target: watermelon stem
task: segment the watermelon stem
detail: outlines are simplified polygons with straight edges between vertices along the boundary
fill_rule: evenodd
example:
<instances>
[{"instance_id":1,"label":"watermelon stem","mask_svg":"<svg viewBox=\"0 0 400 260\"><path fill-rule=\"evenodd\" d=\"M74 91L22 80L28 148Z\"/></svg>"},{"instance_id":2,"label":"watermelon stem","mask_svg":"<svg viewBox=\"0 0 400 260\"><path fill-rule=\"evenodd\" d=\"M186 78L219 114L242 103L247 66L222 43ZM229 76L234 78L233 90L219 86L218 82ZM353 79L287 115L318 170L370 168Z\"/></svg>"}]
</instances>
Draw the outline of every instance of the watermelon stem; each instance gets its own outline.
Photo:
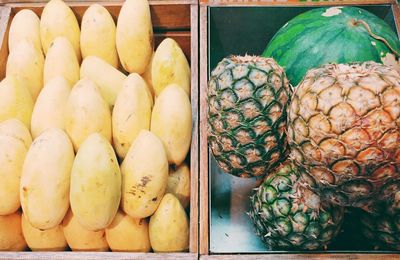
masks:
<instances>
[{"instance_id":1,"label":"watermelon stem","mask_svg":"<svg viewBox=\"0 0 400 260\"><path fill-rule=\"evenodd\" d=\"M393 48L386 39L380 36L373 33L369 25L363 20L352 19L351 22L354 26L356 26L360 24L364 26L370 35L371 37L375 38L375 39L383 42L397 57L400 57L400 53Z\"/></svg>"}]
</instances>

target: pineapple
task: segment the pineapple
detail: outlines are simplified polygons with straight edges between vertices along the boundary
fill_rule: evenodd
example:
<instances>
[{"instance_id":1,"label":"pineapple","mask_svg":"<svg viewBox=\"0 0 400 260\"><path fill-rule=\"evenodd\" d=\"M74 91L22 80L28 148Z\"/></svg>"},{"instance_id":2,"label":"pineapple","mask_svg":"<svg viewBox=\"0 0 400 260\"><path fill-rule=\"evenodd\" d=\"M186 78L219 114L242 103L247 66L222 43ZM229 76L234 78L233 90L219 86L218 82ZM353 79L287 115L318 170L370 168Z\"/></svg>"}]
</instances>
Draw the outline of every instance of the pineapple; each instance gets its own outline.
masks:
<instances>
[{"instance_id":1,"label":"pineapple","mask_svg":"<svg viewBox=\"0 0 400 260\"><path fill-rule=\"evenodd\" d=\"M270 249L281 249L312 250L326 247L331 241L339 233L343 218L344 212L343 208L333 206L322 201L318 195L313 192L310 188L315 185L313 179L308 176L305 171L294 165L291 161L287 161L276 168L274 172L266 177L266 178L251 198L251 209L249 213L250 218L253 220L256 232Z\"/></svg>"},{"instance_id":2,"label":"pineapple","mask_svg":"<svg viewBox=\"0 0 400 260\"><path fill-rule=\"evenodd\" d=\"M400 181L397 180L390 183L384 187L383 191L384 197L381 196L378 201L369 212L363 212L361 216L362 234L374 245L378 248L400 250Z\"/></svg>"},{"instance_id":3,"label":"pineapple","mask_svg":"<svg viewBox=\"0 0 400 260\"><path fill-rule=\"evenodd\" d=\"M288 139L291 149L291 158L300 165L304 166L315 179L319 185L319 195L341 206L365 207L372 203L373 196L390 180L400 178L400 76L397 71L384 65L371 62L349 64L330 64L309 71L296 89L288 113Z\"/></svg>"},{"instance_id":4,"label":"pineapple","mask_svg":"<svg viewBox=\"0 0 400 260\"><path fill-rule=\"evenodd\" d=\"M286 122L287 116L286 111L291 94L291 90L284 71L273 59L247 55L245 56L231 56L222 60L212 72L208 87L208 141L212 152L220 167L226 172L241 177L263 176L287 157L288 147L286 137Z\"/></svg>"}]
</instances>

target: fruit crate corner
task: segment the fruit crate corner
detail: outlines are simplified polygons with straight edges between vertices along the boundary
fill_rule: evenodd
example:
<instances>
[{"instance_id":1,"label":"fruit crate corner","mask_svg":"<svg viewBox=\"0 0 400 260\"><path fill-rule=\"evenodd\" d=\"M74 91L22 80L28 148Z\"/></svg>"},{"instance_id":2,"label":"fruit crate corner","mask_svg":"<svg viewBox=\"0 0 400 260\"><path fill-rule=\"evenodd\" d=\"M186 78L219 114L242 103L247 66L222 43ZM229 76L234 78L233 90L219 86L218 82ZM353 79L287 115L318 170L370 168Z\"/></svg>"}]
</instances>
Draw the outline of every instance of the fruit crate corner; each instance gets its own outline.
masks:
<instances>
[{"instance_id":1,"label":"fruit crate corner","mask_svg":"<svg viewBox=\"0 0 400 260\"><path fill-rule=\"evenodd\" d=\"M236 30L246 30L259 35L264 33L264 40L266 32L257 32L257 26L262 22L274 24L278 20L283 24L301 12L313 8L328 6L358 6L368 9L376 8L375 13L380 8L390 13L393 28L400 37L400 8L396 0L311 1L297 1L293 0L283 1L234 1L200 0L199 18L200 22L200 65L200 91L200 201L200 226L199 251L202 259L268 259L283 258L296 259L300 258L323 259L373 258L394 259L400 258L399 252L389 251L377 251L357 249L351 250L337 250L310 252L303 252L269 251L260 248L260 241L256 240L255 235L248 235L254 230L249 230L249 227L239 228L232 228L224 234L223 228L219 228L214 234L222 234L212 240L212 229L220 224L225 215L218 213L212 213L212 202L215 194L211 194L214 186L228 191L230 202L223 199L223 191L216 196L222 200L221 204L235 204L236 208L225 207L223 211L232 218L238 219L236 211L245 209L242 202L234 202L238 197L231 196L234 192L233 187L240 191L249 192L250 182L246 180L245 188L236 186L239 181L218 170L215 162L209 150L207 138L207 89L210 72L222 58L229 54L245 55L245 50L240 45L245 46L244 40L237 44L230 36L240 37ZM228 246L229 250L220 250L223 244L229 244L229 238L231 242L235 239L248 244L258 244L259 246L247 246L253 250L244 250L236 249L237 244ZM277 16L284 14L284 11L278 12L271 11L263 16L264 20L254 18L254 16L260 15L261 11L254 15L251 10L265 10L269 8L273 10L286 10L287 21L283 22L283 18ZM268 41L263 42L263 46L256 46L255 40L256 36L247 41L251 48L250 54L260 54ZM264 25L263 29L267 28L269 37L275 34L279 26L275 25L269 26ZM218 10L214 14L215 19L211 21L210 15L213 10ZM246 18L253 19L254 26L250 25ZM214 43L218 41L225 41L214 45L210 41L214 36ZM216 251L214 245L216 240L220 246ZM231 225L241 225L244 220L239 223L231 223ZM227 45L231 46L227 50L222 47ZM246 16L240 10L246 10ZM239 29L240 21L244 22ZM225 227L229 226L226 220ZM247 238L238 238L240 232L240 236ZM246 236L254 236L250 239ZM232 46L237 46L238 50Z\"/></svg>"},{"instance_id":2,"label":"fruit crate corner","mask_svg":"<svg viewBox=\"0 0 400 260\"><path fill-rule=\"evenodd\" d=\"M196 0L171 0L153 1L149 1L154 33L155 43L155 49L161 41L168 37L173 38L181 47L185 55L189 62L191 70L191 89L190 98L192 110L192 136L189 159L190 163L191 192L190 199L190 242L188 252L174 253L137 253L103 252L0 252L0 259L198 259L198 230L199 216L198 201L199 197L198 190L199 160L198 111L198 99L199 95L198 84L198 5ZM35 0L28 0L24 1L16 0L10 0L8 1L0 1L0 79L5 77L7 58L9 52L8 47L8 35L9 27L14 16L17 12L23 9L30 9L40 16L45 4L49 1ZM64 1L69 5L80 22L85 11L91 4L97 3L103 5L111 14L115 22L124 1L117 0L95 1L68 1Z\"/></svg>"}]
</instances>

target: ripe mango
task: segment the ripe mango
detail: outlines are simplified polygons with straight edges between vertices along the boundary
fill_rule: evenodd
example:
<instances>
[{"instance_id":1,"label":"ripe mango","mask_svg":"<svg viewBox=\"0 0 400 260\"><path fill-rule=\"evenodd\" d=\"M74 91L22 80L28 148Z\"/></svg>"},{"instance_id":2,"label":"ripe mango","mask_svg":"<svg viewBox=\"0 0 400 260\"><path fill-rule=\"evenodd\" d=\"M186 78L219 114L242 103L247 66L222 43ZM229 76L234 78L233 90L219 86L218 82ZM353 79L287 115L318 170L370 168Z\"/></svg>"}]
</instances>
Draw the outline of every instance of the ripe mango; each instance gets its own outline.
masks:
<instances>
[{"instance_id":1,"label":"ripe mango","mask_svg":"<svg viewBox=\"0 0 400 260\"><path fill-rule=\"evenodd\" d=\"M154 95L155 95L153 86L152 81L152 66L154 55L154 51L153 53L149 63L148 64L144 73L141 75L146 82L149 90L150 95L151 93L152 100L154 100Z\"/></svg>"},{"instance_id":2,"label":"ripe mango","mask_svg":"<svg viewBox=\"0 0 400 260\"><path fill-rule=\"evenodd\" d=\"M0 83L0 122L10 119L14 118L19 120L24 123L27 128L30 129L30 125L31 117L32 112L34 103L30 93L28 89L21 81L16 79L15 77L10 76L3 79Z\"/></svg>"},{"instance_id":3,"label":"ripe mango","mask_svg":"<svg viewBox=\"0 0 400 260\"><path fill-rule=\"evenodd\" d=\"M147 219L136 219L132 218L128 215L119 210L110 226L106 228L106 238L109 245L112 251L129 252L149 252L151 248L150 244L149 235L149 227Z\"/></svg>"},{"instance_id":4,"label":"ripe mango","mask_svg":"<svg viewBox=\"0 0 400 260\"><path fill-rule=\"evenodd\" d=\"M62 223L64 235L70 248L74 251L108 251L108 246L105 235L105 230L95 231L90 231L85 229L79 222L70 209L67 214Z\"/></svg>"},{"instance_id":5,"label":"ripe mango","mask_svg":"<svg viewBox=\"0 0 400 260\"><path fill-rule=\"evenodd\" d=\"M73 143L76 152L82 143L90 134L98 132L104 135L110 143L111 141L111 113L109 107L103 98L97 86L93 81L86 79L82 79L76 83L71 92L66 105L65 112L65 128Z\"/></svg>"},{"instance_id":6,"label":"ripe mango","mask_svg":"<svg viewBox=\"0 0 400 260\"><path fill-rule=\"evenodd\" d=\"M64 131L57 128L52 128L45 131L35 139L28 151L23 166L20 188L20 196L22 209L26 217L33 227L40 229L50 229L55 227L61 223L69 207L70 174L74 157L74 153L72 145L67 135Z\"/></svg>"},{"instance_id":7,"label":"ripe mango","mask_svg":"<svg viewBox=\"0 0 400 260\"><path fill-rule=\"evenodd\" d=\"M40 20L38 16L31 10L27 9L23 9L16 14L12 20L9 31L8 38L8 45L10 53L18 43L22 41L27 41L31 43L37 50L42 51L42 46L40 36Z\"/></svg>"},{"instance_id":8,"label":"ripe mango","mask_svg":"<svg viewBox=\"0 0 400 260\"><path fill-rule=\"evenodd\" d=\"M80 76L82 80L86 78L96 83L100 90L103 97L108 104L112 108L119 93L122 88L124 80L126 79L126 76L118 70L103 60L97 57L93 56L89 56L84 59L82 63L80 71Z\"/></svg>"},{"instance_id":9,"label":"ripe mango","mask_svg":"<svg viewBox=\"0 0 400 260\"><path fill-rule=\"evenodd\" d=\"M131 145L139 133L142 129L149 130L150 126L151 112L152 102L147 91L147 87L146 83L139 74L133 73L126 78L123 87L118 96L113 110L112 119L112 125L113 141L116 152L120 158L125 158L126 155Z\"/></svg>"},{"instance_id":10,"label":"ripe mango","mask_svg":"<svg viewBox=\"0 0 400 260\"><path fill-rule=\"evenodd\" d=\"M61 0L50 0L46 5L43 10L40 21L40 31L41 41L44 53L47 55L48 50L55 39L60 36L67 38L71 44L79 62L81 60L80 43L80 31L78 22L73 12L69 6L65 2Z\"/></svg>"},{"instance_id":11,"label":"ripe mango","mask_svg":"<svg viewBox=\"0 0 400 260\"><path fill-rule=\"evenodd\" d=\"M66 79L61 76L57 76L52 79L45 85L43 89L40 93L35 104L32 114L31 123L31 130L33 138L35 138L40 135L44 131L53 127L65 130L65 109L66 105L71 89L71 87Z\"/></svg>"},{"instance_id":12,"label":"ripe mango","mask_svg":"<svg viewBox=\"0 0 400 260\"><path fill-rule=\"evenodd\" d=\"M149 233L151 245L155 252L178 252L187 250L189 246L189 223L188 218L184 209L177 198L168 192L163 198L159 206L154 214L150 219L149 229Z\"/></svg>"},{"instance_id":13,"label":"ripe mango","mask_svg":"<svg viewBox=\"0 0 400 260\"><path fill-rule=\"evenodd\" d=\"M26 149L28 150L32 142L32 138L30 133L28 129L26 127L20 120L16 119L10 119L0 123L0 135L13 137L17 139L22 142Z\"/></svg>"},{"instance_id":14,"label":"ripe mango","mask_svg":"<svg viewBox=\"0 0 400 260\"><path fill-rule=\"evenodd\" d=\"M6 215L11 214L17 211L20 207L20 197L19 190L22 168L27 151L27 149L22 142L15 138L10 136L5 136L0 134L0 203L0 215Z\"/></svg>"},{"instance_id":15,"label":"ripe mango","mask_svg":"<svg viewBox=\"0 0 400 260\"><path fill-rule=\"evenodd\" d=\"M189 205L190 199L190 171L188 166L184 163L175 169L170 168L170 171L168 179L168 183L166 191L166 193L170 193L174 195L180 202L183 207L185 208Z\"/></svg>"},{"instance_id":16,"label":"ripe mango","mask_svg":"<svg viewBox=\"0 0 400 260\"><path fill-rule=\"evenodd\" d=\"M112 221L118 209L121 197L121 175L120 170L116 156L112 147L108 140L102 135L98 133L93 133L82 144L78 151L72 168L71 177L71 187L70 194L71 208L75 216L83 227L88 230L96 231L106 228Z\"/></svg>"},{"instance_id":17,"label":"ripe mango","mask_svg":"<svg viewBox=\"0 0 400 260\"><path fill-rule=\"evenodd\" d=\"M80 75L79 70L79 63L74 53L72 46L66 37L57 37L50 46L45 59L44 68L44 84L46 84L55 77L60 76L64 77L68 81L71 86L75 84L79 79Z\"/></svg>"},{"instance_id":18,"label":"ripe mango","mask_svg":"<svg viewBox=\"0 0 400 260\"><path fill-rule=\"evenodd\" d=\"M116 26L112 17L106 8L98 4L92 4L85 12L82 19L81 26L80 45L83 58L90 56L97 56L116 68L118 67L118 55L116 49L115 38L116 30Z\"/></svg>"},{"instance_id":19,"label":"ripe mango","mask_svg":"<svg viewBox=\"0 0 400 260\"><path fill-rule=\"evenodd\" d=\"M0 251L22 251L26 249L27 245L25 240L23 236L21 224L21 213L18 211L10 215L0 216Z\"/></svg>"},{"instance_id":20,"label":"ripe mango","mask_svg":"<svg viewBox=\"0 0 400 260\"><path fill-rule=\"evenodd\" d=\"M182 50L175 40L168 38L164 39L156 49L152 62L152 70L151 74L152 80L152 84L156 96L159 96L164 89L170 84L176 84L184 90L189 97L190 95L190 84L191 74L189 64Z\"/></svg>"},{"instance_id":21,"label":"ripe mango","mask_svg":"<svg viewBox=\"0 0 400 260\"><path fill-rule=\"evenodd\" d=\"M149 4L147 0L126 0L122 7L118 18L116 32L116 45L118 54L123 68L130 73L134 72L140 74L144 73L144 72L153 52L153 31Z\"/></svg>"},{"instance_id":22,"label":"ripe mango","mask_svg":"<svg viewBox=\"0 0 400 260\"><path fill-rule=\"evenodd\" d=\"M34 101L35 101L41 90L43 86L43 80L44 58L41 50L38 50L33 44L25 40L20 42L14 46L13 51L11 51L8 57L6 67L6 75L9 76L19 77L27 87Z\"/></svg>"},{"instance_id":23,"label":"ripe mango","mask_svg":"<svg viewBox=\"0 0 400 260\"><path fill-rule=\"evenodd\" d=\"M168 163L166 154L163 146L160 140L153 134L146 130L142 130L136 138L123 162L121 166L122 180L122 210L133 218L144 218L152 215L157 208L165 192L168 176Z\"/></svg>"},{"instance_id":24,"label":"ripe mango","mask_svg":"<svg viewBox=\"0 0 400 260\"><path fill-rule=\"evenodd\" d=\"M63 232L61 225L57 225L57 226L51 229L45 230L41 230L36 228L32 226L22 213L22 229L24 237L29 247L33 251L64 251L68 246L65 238Z\"/></svg>"},{"instance_id":25,"label":"ripe mango","mask_svg":"<svg viewBox=\"0 0 400 260\"><path fill-rule=\"evenodd\" d=\"M152 113L151 124L150 130L163 142L168 158L168 162L171 164L180 165L184 160L188 152L190 146L192 130L192 115L190 102L185 92L177 84L171 84L160 94L156 100Z\"/></svg>"}]
</instances>

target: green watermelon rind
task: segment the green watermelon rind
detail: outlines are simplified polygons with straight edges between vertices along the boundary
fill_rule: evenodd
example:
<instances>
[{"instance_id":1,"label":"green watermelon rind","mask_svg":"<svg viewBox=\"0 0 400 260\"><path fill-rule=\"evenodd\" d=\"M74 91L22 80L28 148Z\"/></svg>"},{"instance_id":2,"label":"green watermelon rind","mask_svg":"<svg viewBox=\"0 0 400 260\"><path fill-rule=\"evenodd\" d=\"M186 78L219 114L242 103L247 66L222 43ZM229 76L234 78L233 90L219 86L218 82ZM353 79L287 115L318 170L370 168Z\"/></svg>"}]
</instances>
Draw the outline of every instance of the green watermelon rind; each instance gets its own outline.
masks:
<instances>
[{"instance_id":1,"label":"green watermelon rind","mask_svg":"<svg viewBox=\"0 0 400 260\"><path fill-rule=\"evenodd\" d=\"M355 18L366 22L370 27L372 32L382 37L398 52L400 52L400 42L395 32L391 29L387 23L373 14L363 9L356 7L335 7L340 10L340 14L329 16L323 15L330 7L324 7L310 10L295 17L286 24L276 33L267 46L262 55L265 57L272 57L282 66L286 69L287 76L294 87L298 84L309 69L317 67L327 63L342 63L372 61L382 63L381 58L392 52L383 42L373 38L364 26L360 25L355 26L351 25L351 20Z\"/></svg>"}]
</instances>

